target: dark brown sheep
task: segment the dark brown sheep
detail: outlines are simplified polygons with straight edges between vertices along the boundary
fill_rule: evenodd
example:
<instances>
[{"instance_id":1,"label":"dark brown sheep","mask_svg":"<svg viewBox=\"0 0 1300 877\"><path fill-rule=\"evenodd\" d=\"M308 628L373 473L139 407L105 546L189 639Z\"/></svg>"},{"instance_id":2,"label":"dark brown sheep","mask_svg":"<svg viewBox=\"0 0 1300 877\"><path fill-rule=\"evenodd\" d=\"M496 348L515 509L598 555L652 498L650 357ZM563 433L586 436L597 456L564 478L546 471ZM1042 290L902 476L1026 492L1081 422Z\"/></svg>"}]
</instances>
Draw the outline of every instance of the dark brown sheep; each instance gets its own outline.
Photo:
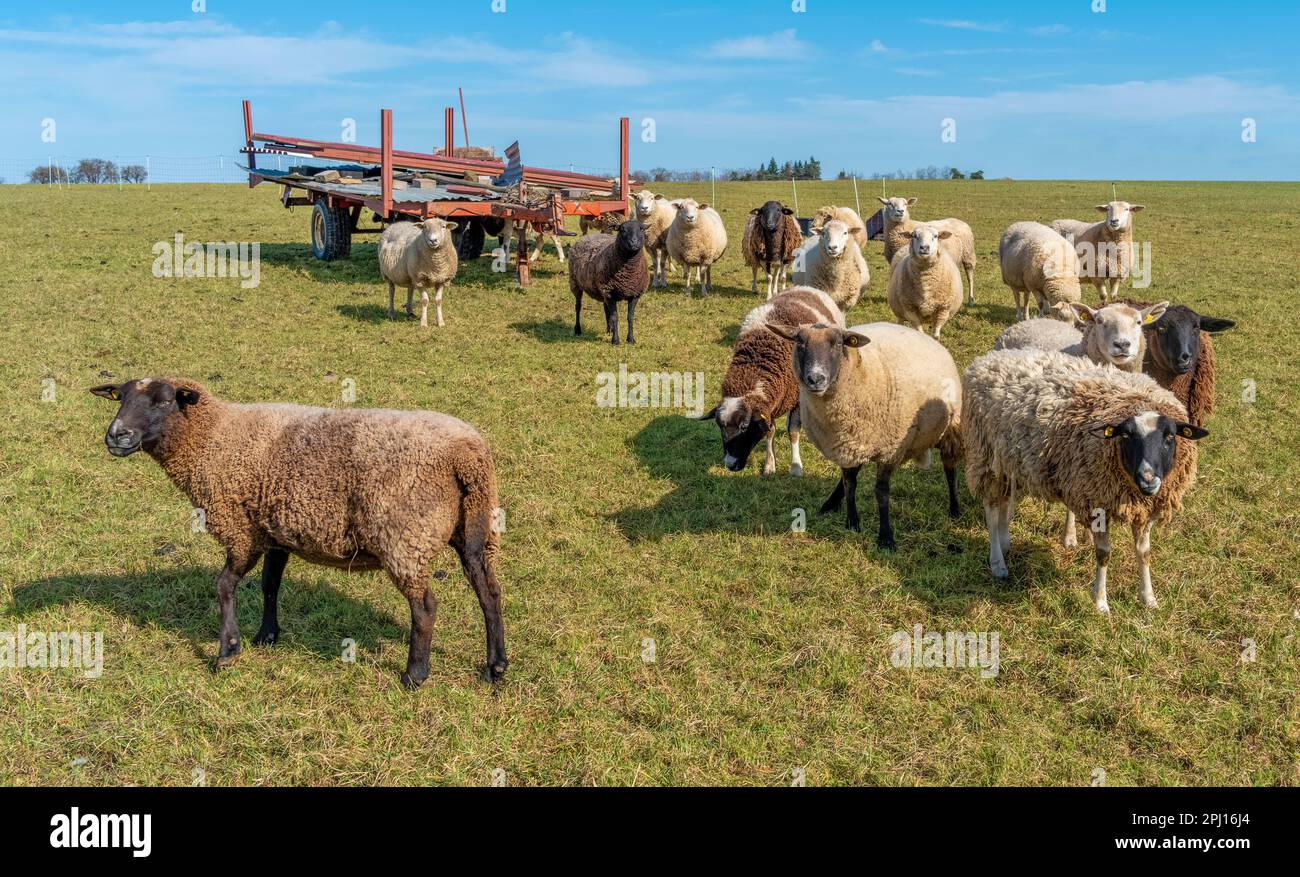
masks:
<instances>
[{"instance_id":1,"label":"dark brown sheep","mask_svg":"<svg viewBox=\"0 0 1300 877\"><path fill-rule=\"evenodd\" d=\"M201 384L177 378L147 378L91 388L93 394L121 402L104 440L109 452L120 458L144 449L204 516L205 527L226 551L225 567L216 580L221 617L218 668L231 662L240 653L240 634L235 618L235 586L262 558L263 620L254 644L271 644L279 638L277 603L280 580L290 553L317 564L353 571L384 569L408 601L412 617L408 663L400 679L409 688L417 687L426 679L437 600L428 587L430 568L441 551L450 543L480 601L487 633L486 681L497 681L507 670L499 586L495 570L499 541L497 482L490 450L479 432L456 418L434 412L320 408L274 404L236 404L218 400Z\"/></svg>"},{"instance_id":2,"label":"dark brown sheep","mask_svg":"<svg viewBox=\"0 0 1300 877\"><path fill-rule=\"evenodd\" d=\"M575 298L575 335L581 335L581 307L583 293L604 304L607 329L611 334L611 343L618 346L617 302L627 301L627 343L634 344L634 315L639 298L650 286L650 272L642 255L645 239L644 227L639 220L626 220L613 235L584 236L571 247L568 267L570 288Z\"/></svg>"},{"instance_id":3,"label":"dark brown sheep","mask_svg":"<svg viewBox=\"0 0 1300 877\"><path fill-rule=\"evenodd\" d=\"M1167 308L1161 317L1144 328L1146 351L1142 370L1177 397L1187 409L1190 422L1197 427L1204 426L1213 410L1216 378L1216 357L1210 333L1222 332L1235 326L1234 321L1200 315L1186 305L1175 305ZM1126 299L1125 304L1135 307L1146 307L1146 303Z\"/></svg>"},{"instance_id":4,"label":"dark brown sheep","mask_svg":"<svg viewBox=\"0 0 1300 877\"><path fill-rule=\"evenodd\" d=\"M832 299L822 291L806 287L796 287L779 294L750 312L742 323L733 350L733 355L722 382L722 400L699 420L716 420L722 435L725 467L736 473L743 470L754 447L761 438L767 441L764 474L775 473L776 461L774 451L775 421L784 414L792 445L791 476L801 476L799 401L799 384L792 367L793 343L766 329L768 323L799 325L821 323L844 328L844 318Z\"/></svg>"},{"instance_id":5,"label":"dark brown sheep","mask_svg":"<svg viewBox=\"0 0 1300 877\"><path fill-rule=\"evenodd\" d=\"M786 273L803 241L801 230L792 210L775 200L770 200L750 212L742 240L742 255L745 263L752 270L752 292L757 293L757 273L760 266L764 268L767 280L767 299L771 299L779 291L784 281Z\"/></svg>"}]
</instances>

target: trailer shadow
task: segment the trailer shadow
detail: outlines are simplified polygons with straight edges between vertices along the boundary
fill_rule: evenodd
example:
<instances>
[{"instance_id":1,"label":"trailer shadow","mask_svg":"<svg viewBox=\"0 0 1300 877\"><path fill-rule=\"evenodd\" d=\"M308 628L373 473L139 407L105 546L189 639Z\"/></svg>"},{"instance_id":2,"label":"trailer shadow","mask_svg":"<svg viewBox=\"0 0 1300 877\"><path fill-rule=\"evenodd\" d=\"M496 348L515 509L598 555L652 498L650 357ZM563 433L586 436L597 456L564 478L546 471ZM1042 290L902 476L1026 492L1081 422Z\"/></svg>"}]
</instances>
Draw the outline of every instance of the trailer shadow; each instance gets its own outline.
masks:
<instances>
[{"instance_id":1,"label":"trailer shadow","mask_svg":"<svg viewBox=\"0 0 1300 877\"><path fill-rule=\"evenodd\" d=\"M58 606L82 602L95 603L139 626L171 629L188 640L195 657L206 660L214 658L219 625L215 591L216 568L186 567L120 575L73 574L52 576L16 585L5 616L18 622L37 612ZM349 637L364 649L378 649L381 640L405 641L410 631L403 620L342 593L309 572L307 564L290 562L280 594L279 614L284 637L274 649L306 649L325 659L338 660L342 638ZM242 580L237 592L236 609L244 649L256 648L251 642L260 624L262 605L259 570Z\"/></svg>"},{"instance_id":2,"label":"trailer shadow","mask_svg":"<svg viewBox=\"0 0 1300 877\"><path fill-rule=\"evenodd\" d=\"M330 261L323 261L316 258L309 243L264 243L260 245L260 259L264 265L275 266L304 271L314 280L321 282L348 283L380 283L377 254L378 242L353 242L349 258Z\"/></svg>"},{"instance_id":3,"label":"trailer shadow","mask_svg":"<svg viewBox=\"0 0 1300 877\"><path fill-rule=\"evenodd\" d=\"M954 598L970 606L986 601L1021 602L1029 585L1059 578L1058 566L1042 540L1016 542L1011 580L996 585L987 572L987 545L982 512L959 483L960 520L947 519L946 485L940 466L927 471L908 466L897 472L893 480L891 513L899 547L896 552L883 552L874 546L876 519L870 467L865 467L859 482L858 502L862 532L847 531L842 511L822 516L817 511L836 486L837 478L805 476L799 479L789 476L789 445L782 428L777 444L778 473L761 477L763 450L759 444L744 473L723 473L720 468L722 452L719 432L713 422L696 422L676 414L655 419L626 442L633 456L650 476L670 481L674 488L652 505L626 507L608 518L630 542L655 541L677 534L722 533L780 538L789 533L796 515L806 521L806 539L860 544L876 562L896 567L903 575L912 574L918 565L928 566L924 582L903 585L919 599L951 608ZM808 442L804 458L819 453Z\"/></svg>"}]
</instances>

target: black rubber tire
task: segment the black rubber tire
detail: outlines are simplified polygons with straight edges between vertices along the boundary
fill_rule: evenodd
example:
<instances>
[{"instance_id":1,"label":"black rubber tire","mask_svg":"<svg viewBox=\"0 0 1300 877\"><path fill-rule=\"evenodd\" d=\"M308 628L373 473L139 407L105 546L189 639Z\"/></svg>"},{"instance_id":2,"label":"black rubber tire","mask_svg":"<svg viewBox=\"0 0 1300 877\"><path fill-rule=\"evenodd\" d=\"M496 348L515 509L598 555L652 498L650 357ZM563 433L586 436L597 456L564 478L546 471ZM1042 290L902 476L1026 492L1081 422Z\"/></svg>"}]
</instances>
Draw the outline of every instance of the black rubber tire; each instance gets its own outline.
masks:
<instances>
[{"instance_id":1,"label":"black rubber tire","mask_svg":"<svg viewBox=\"0 0 1300 877\"><path fill-rule=\"evenodd\" d=\"M478 219L461 219L461 228L457 230L456 235L457 255L460 260L473 260L478 258L484 250L486 234L483 224Z\"/></svg>"},{"instance_id":2,"label":"black rubber tire","mask_svg":"<svg viewBox=\"0 0 1300 877\"><path fill-rule=\"evenodd\" d=\"M328 261L346 258L350 255L351 241L351 224L349 211L343 207L330 207L325 200L318 200L313 207L311 226L311 239L313 253L317 259Z\"/></svg>"}]
</instances>

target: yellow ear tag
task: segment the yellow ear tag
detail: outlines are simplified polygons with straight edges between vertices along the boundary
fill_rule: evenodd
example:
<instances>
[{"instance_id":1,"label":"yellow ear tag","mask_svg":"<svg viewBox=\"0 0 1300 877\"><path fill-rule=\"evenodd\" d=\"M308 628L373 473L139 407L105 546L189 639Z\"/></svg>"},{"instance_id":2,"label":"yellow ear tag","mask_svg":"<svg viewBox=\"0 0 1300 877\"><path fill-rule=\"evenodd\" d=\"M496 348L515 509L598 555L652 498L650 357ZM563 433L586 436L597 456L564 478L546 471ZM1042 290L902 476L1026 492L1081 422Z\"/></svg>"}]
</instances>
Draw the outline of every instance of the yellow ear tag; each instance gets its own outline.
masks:
<instances>
[{"instance_id":1,"label":"yellow ear tag","mask_svg":"<svg viewBox=\"0 0 1300 877\"><path fill-rule=\"evenodd\" d=\"M1191 427L1185 427L1182 431L1183 437L1191 438L1193 434Z\"/></svg>"},{"instance_id":2,"label":"yellow ear tag","mask_svg":"<svg viewBox=\"0 0 1300 877\"><path fill-rule=\"evenodd\" d=\"M1148 314L1144 317L1143 324L1149 324L1153 322L1155 318L1150 314Z\"/></svg>"},{"instance_id":3,"label":"yellow ear tag","mask_svg":"<svg viewBox=\"0 0 1300 877\"><path fill-rule=\"evenodd\" d=\"M1104 437L1108 438L1112 437L1114 433L1114 428L1108 425L1104 430Z\"/></svg>"}]
</instances>

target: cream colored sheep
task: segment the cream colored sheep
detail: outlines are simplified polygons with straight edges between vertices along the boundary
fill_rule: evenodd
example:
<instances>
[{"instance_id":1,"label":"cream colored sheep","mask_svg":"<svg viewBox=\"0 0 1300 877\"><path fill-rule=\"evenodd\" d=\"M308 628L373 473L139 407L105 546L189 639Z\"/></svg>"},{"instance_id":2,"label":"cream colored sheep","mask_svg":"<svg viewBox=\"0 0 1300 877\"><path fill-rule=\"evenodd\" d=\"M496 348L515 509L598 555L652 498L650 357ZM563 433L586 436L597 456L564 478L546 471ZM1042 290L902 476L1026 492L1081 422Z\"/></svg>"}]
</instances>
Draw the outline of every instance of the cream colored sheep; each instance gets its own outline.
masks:
<instances>
[{"instance_id":1,"label":"cream colored sheep","mask_svg":"<svg viewBox=\"0 0 1300 877\"><path fill-rule=\"evenodd\" d=\"M652 262L652 288L667 288L667 271L673 267L667 251L667 233L677 214L677 205L660 195L643 189L633 196L635 216L645 226L646 250Z\"/></svg>"},{"instance_id":2,"label":"cream colored sheep","mask_svg":"<svg viewBox=\"0 0 1300 877\"><path fill-rule=\"evenodd\" d=\"M1079 279L1091 281L1098 292L1103 304L1118 294L1119 286L1129 278L1133 259L1133 236L1132 214L1143 210L1145 206L1117 200L1095 206L1096 211L1106 214L1106 219L1093 223L1071 219L1058 219L1049 224L1052 229L1074 243L1079 261Z\"/></svg>"},{"instance_id":3,"label":"cream colored sheep","mask_svg":"<svg viewBox=\"0 0 1300 877\"><path fill-rule=\"evenodd\" d=\"M951 232L951 237L943 239L942 245L952 258L963 270L968 290L967 301L972 304L975 300L974 272L977 260L973 230L963 221L953 218L923 221L935 228ZM896 255L910 246L910 234L918 221L910 217L910 208L917 198L877 198L883 206L882 211L885 225L884 238L884 253L886 261L891 264Z\"/></svg>"},{"instance_id":4,"label":"cream colored sheep","mask_svg":"<svg viewBox=\"0 0 1300 877\"><path fill-rule=\"evenodd\" d=\"M670 258L685 268L685 289L689 294L693 270L699 278L702 295L706 295L711 287L711 269L713 264L720 260L727 246L727 234L720 215L706 203L701 204L692 199L681 199L677 213L667 232L667 247Z\"/></svg>"},{"instance_id":5,"label":"cream colored sheep","mask_svg":"<svg viewBox=\"0 0 1300 877\"><path fill-rule=\"evenodd\" d=\"M391 321L395 317L394 304L395 286L404 286L408 293L406 309L408 315L413 315L413 291L418 288L421 292L421 326L428 326L428 289L435 289L436 325L443 326L442 297L458 270L458 257L450 233L459 226L439 218L432 218L419 222L395 222L388 225L381 234L378 249L378 259L381 276L388 282L389 298L388 316Z\"/></svg>"},{"instance_id":6,"label":"cream colored sheep","mask_svg":"<svg viewBox=\"0 0 1300 877\"><path fill-rule=\"evenodd\" d=\"M859 214L852 208L828 205L820 207L814 214L810 224L810 230L814 233L820 232L829 221L838 220L844 223L851 231L853 239L860 249L864 249L868 241L864 223Z\"/></svg>"},{"instance_id":7,"label":"cream colored sheep","mask_svg":"<svg viewBox=\"0 0 1300 877\"><path fill-rule=\"evenodd\" d=\"M957 265L941 245L942 241L951 237L952 233L948 229L938 230L929 223L920 223L913 229L910 247L898 255L891 264L887 298L890 308L898 318L919 331L928 326L934 338L939 340L942 327L962 306L963 298L962 279Z\"/></svg>"},{"instance_id":8,"label":"cream colored sheep","mask_svg":"<svg viewBox=\"0 0 1300 877\"><path fill-rule=\"evenodd\" d=\"M795 255L791 281L798 286L809 286L823 291L830 295L840 309L845 312L856 303L870 279L869 269L861 251L853 242L852 229L840 220L831 220L815 235L806 241Z\"/></svg>"},{"instance_id":9,"label":"cream colored sheep","mask_svg":"<svg viewBox=\"0 0 1300 877\"><path fill-rule=\"evenodd\" d=\"M1081 297L1078 275L1078 259L1074 249L1063 237L1046 226L1036 222L1018 222L1009 226L1002 236L999 247L1000 265L1003 279L1015 295L1017 320L1027 319L1030 294L1036 301L1042 317L1060 302L1079 302Z\"/></svg>"}]
</instances>

